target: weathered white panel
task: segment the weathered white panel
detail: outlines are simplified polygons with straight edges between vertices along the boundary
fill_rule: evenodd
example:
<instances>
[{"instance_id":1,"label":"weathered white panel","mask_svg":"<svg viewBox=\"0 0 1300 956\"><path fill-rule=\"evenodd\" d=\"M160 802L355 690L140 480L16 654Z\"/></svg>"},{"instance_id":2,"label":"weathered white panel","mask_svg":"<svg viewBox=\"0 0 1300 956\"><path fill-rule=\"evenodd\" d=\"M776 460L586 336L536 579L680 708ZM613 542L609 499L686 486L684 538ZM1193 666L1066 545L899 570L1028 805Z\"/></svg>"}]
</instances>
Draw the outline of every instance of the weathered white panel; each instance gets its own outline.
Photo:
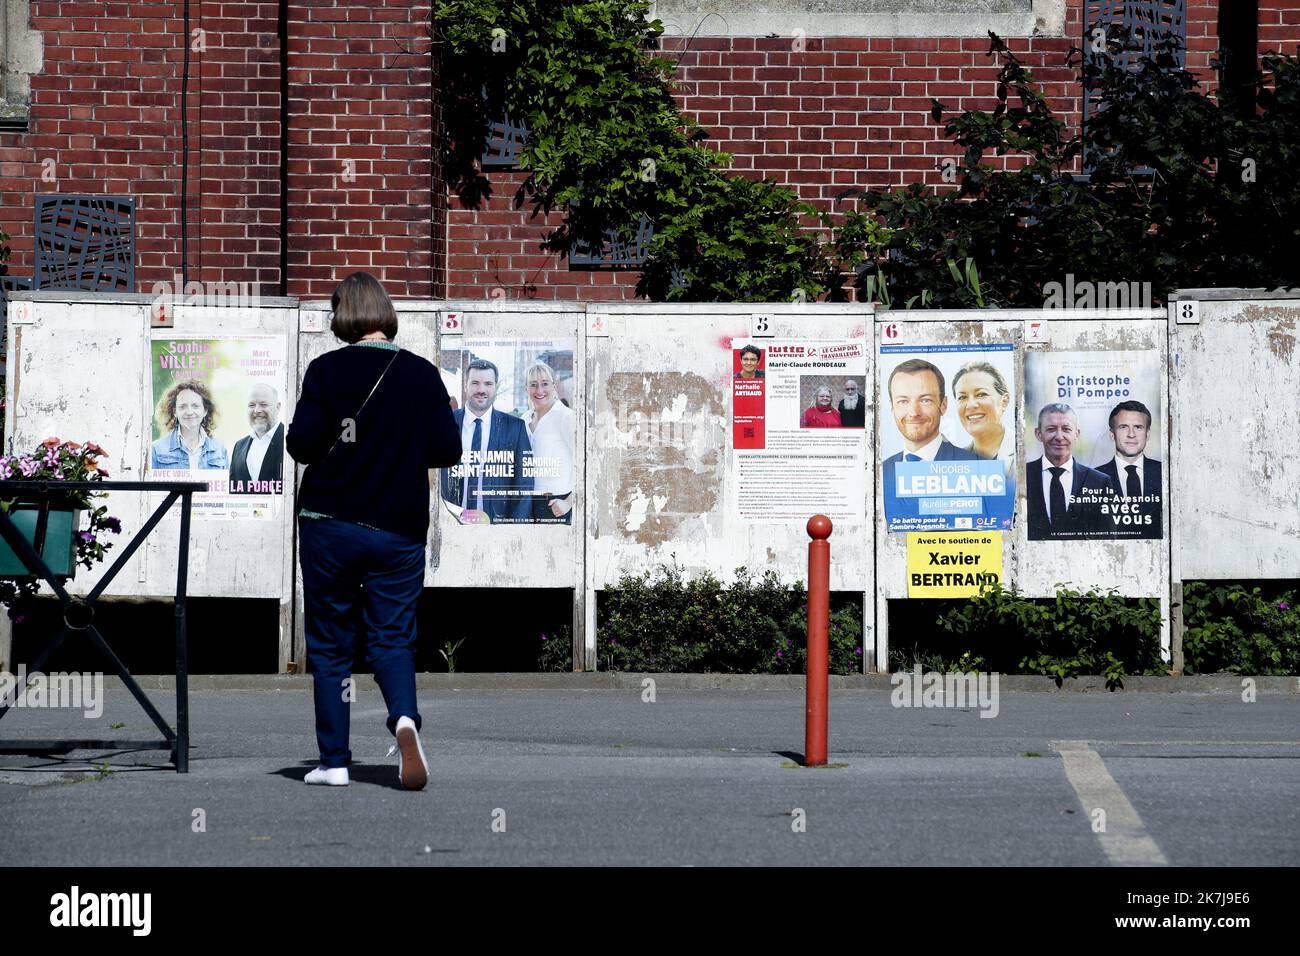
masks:
<instances>
[{"instance_id":1,"label":"weathered white panel","mask_svg":"<svg viewBox=\"0 0 1300 956\"><path fill-rule=\"evenodd\" d=\"M151 438L152 403L149 357L149 305L153 297L143 294L88 297L82 293L33 293L11 304L11 322L9 332L9 432L15 448L28 448L48 436L102 444L109 452L110 480L143 480ZM269 520L196 519L191 522L188 593L192 596L272 598L288 603L291 596L291 539L292 491L287 491ZM279 334L285 336L290 382L295 378L296 305L292 300L269 299L256 306L177 305L172 332L181 335ZM175 594L180 509L177 505L112 582L107 597L165 598ZM85 593L95 585L164 495L117 491L104 500L124 525L104 563L79 574L68 586L73 593ZM295 394L284 396L284 420L291 418Z\"/></svg>"},{"instance_id":2,"label":"weathered white panel","mask_svg":"<svg viewBox=\"0 0 1300 956\"><path fill-rule=\"evenodd\" d=\"M1218 290L1212 296L1195 290L1179 293L1179 301L1200 301L1200 324L1171 324L1172 466L1172 521L1175 551L1174 580L1300 578L1300 447L1295 438L1300 415L1300 353L1296 346L1300 325L1300 296L1266 297Z\"/></svg>"},{"instance_id":3,"label":"weathered white panel","mask_svg":"<svg viewBox=\"0 0 1300 956\"><path fill-rule=\"evenodd\" d=\"M938 310L921 313L882 313L877 316L877 345L899 341L909 344L987 343L1012 342L1016 347L1016 379L1014 417L1003 420L1015 423L1017 434L1017 497L1013 531L1004 532L1004 583L1030 597L1054 597L1060 585L1083 590L1115 588L1123 597L1159 597L1164 621L1162 645L1169 652L1169 540L1029 541L1024 467L1025 375L1025 322L1043 321L1034 349L1066 351L1100 351L1157 350L1163 364L1167 359L1167 323L1161 312L1133 310L1098 318L1098 312L1023 310ZM885 532L882 492L876 498L877 651L880 670L886 669L891 641L887 626L887 600L907 598L905 534ZM877 442L884 429L894 427L884 409L877 412ZM1162 475L1164 501L1169 502L1169 468ZM1162 376L1161 407L1168 409L1167 381ZM904 337L891 340L889 326L904 330Z\"/></svg>"},{"instance_id":4,"label":"weathered white panel","mask_svg":"<svg viewBox=\"0 0 1300 956\"><path fill-rule=\"evenodd\" d=\"M584 403L580 400L574 410L578 437L575 450L575 504L572 524L461 526L442 506L436 487L430 497L431 522L425 585L434 587L563 588L581 585L581 523L584 510L584 451L580 438L586 425ZM438 365L440 345L439 314L446 311L461 312L465 338L545 338L566 339L574 341L576 394L581 398L585 389L580 340L585 321L580 307L562 303L496 303L449 301L398 301L394 302L399 320L398 344ZM310 359L343 345L328 330L330 315L328 303L302 303L298 389ZM459 336L447 336L446 347L458 347Z\"/></svg>"},{"instance_id":5,"label":"weathered white panel","mask_svg":"<svg viewBox=\"0 0 1300 956\"><path fill-rule=\"evenodd\" d=\"M861 341L865 350L872 311L862 305L732 304L626 304L588 305L588 315L606 314L608 336L588 336L586 354L589 386L587 553L586 557L588 664L594 663L594 592L615 584L624 573L636 573L675 561L693 576L709 571L728 583L739 565L757 572L774 569L784 581L807 580L807 520L786 523L744 523L729 513L733 479L729 446L733 340L750 338L753 315L768 315L775 339ZM831 589L851 591L872 591L872 525L867 507L868 520L860 524L839 522L831 538ZM874 645L874 623L868 610L864 638L867 660ZM874 373L870 354L867 363L868 382ZM868 468L874 454L866 448Z\"/></svg>"},{"instance_id":6,"label":"weathered white panel","mask_svg":"<svg viewBox=\"0 0 1300 956\"><path fill-rule=\"evenodd\" d=\"M1050 597L1056 593L1058 583L1075 588L1114 588L1125 597L1168 597L1169 540L1027 541L1025 485L1022 479L1018 492L1015 541L1020 554L1014 581L1029 597ZM1044 345L1033 347L1051 351L1118 351L1157 350L1160 366L1167 364L1167 323L1166 319L1100 319L1048 322ZM1168 409L1167 376L1161 376L1161 409ZM1169 469L1162 469L1162 499L1168 503ZM1153 430L1163 428L1168 438L1168 415L1153 424ZM1022 407L1020 421L1025 421Z\"/></svg>"},{"instance_id":7,"label":"weathered white panel","mask_svg":"<svg viewBox=\"0 0 1300 956\"><path fill-rule=\"evenodd\" d=\"M891 313L877 315L877 332L876 353L881 344L892 344L889 338L883 336L888 326L896 323L905 330L901 345L987 345L1019 342L1022 319L1008 319L1004 313L982 312L982 321L969 318L928 321L931 317L946 313L929 311L923 314L927 321L909 321ZM873 464L876 469L876 493L874 501L876 524L876 576L879 611L883 616L884 602L890 599L904 599L908 596L906 548L907 534L902 532L888 533L883 502L883 487L880 482L880 459ZM1015 429L1017 437L1016 460L1018 470L1023 466L1022 430L1017 424L1023 420L1024 384L1022 351L1016 350L1015 404L1002 415L1005 426ZM1021 478L1017 476L1018 499L1013 532L1003 532L1004 582L1013 581L1013 568L1017 557L1016 532L1022 529L1023 513ZM876 438L877 448L882 447L887 429L897 429L888 409L880 405L878 376L869 381L869 387L877 401Z\"/></svg>"}]
</instances>

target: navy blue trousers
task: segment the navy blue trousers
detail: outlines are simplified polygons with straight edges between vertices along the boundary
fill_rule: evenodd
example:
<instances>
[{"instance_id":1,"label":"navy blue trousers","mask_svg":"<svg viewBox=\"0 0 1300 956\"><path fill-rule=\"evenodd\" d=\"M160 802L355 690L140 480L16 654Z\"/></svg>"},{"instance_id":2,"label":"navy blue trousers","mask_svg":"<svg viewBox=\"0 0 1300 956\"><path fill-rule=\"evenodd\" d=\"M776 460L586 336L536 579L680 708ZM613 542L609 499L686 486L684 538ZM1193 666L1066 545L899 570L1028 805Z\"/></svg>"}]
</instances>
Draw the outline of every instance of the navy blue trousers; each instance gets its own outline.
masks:
<instances>
[{"instance_id":1,"label":"navy blue trousers","mask_svg":"<svg viewBox=\"0 0 1300 956\"><path fill-rule=\"evenodd\" d=\"M364 629L368 661L388 708L388 731L393 734L399 717L411 717L419 730L422 722L417 710L414 665L417 602L422 592L426 547L394 533L370 529L335 518L303 518L299 519L300 559L304 589L307 659L313 671L316 730L322 767L346 767L352 758L349 746L349 679L356 650L358 621Z\"/></svg>"}]
</instances>

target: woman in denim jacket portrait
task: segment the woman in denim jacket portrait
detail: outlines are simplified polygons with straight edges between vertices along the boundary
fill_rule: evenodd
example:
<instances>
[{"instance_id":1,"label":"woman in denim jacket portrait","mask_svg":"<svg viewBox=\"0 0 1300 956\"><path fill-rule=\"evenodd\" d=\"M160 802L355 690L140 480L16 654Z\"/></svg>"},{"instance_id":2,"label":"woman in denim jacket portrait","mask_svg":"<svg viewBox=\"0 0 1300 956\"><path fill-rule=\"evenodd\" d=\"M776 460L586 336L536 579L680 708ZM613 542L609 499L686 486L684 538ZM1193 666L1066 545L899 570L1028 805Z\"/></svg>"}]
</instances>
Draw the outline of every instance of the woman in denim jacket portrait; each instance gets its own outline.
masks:
<instances>
[{"instance_id":1,"label":"woman in denim jacket portrait","mask_svg":"<svg viewBox=\"0 0 1300 956\"><path fill-rule=\"evenodd\" d=\"M196 379L178 381L171 385L158 403L155 417L166 433L151 445L151 468L186 470L229 470L229 457L225 445L211 434L217 425L217 411L211 392L205 383Z\"/></svg>"}]
</instances>

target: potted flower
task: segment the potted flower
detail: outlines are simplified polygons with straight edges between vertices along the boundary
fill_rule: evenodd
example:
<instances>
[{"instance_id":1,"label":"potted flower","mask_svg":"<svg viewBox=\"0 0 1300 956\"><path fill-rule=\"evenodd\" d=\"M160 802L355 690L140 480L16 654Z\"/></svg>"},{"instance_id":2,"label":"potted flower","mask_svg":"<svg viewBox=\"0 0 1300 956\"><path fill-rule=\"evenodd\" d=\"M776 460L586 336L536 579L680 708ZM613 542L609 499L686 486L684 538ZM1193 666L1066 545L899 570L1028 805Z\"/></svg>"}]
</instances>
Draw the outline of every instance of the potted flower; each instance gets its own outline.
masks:
<instances>
[{"instance_id":1,"label":"potted flower","mask_svg":"<svg viewBox=\"0 0 1300 956\"><path fill-rule=\"evenodd\" d=\"M101 540L102 534L121 532L120 520L107 514L107 506L93 507L93 499L106 493L77 490L44 497L5 496L5 481L35 481L70 482L103 480L109 473L98 464L106 452L94 443L61 442L58 438L47 438L31 453L0 456L0 506L58 578L73 578L77 564L89 568L102 559L112 543ZM40 584L5 541L0 538L0 602L9 607L11 617L19 601L38 592ZM83 511L88 519L87 528L81 528Z\"/></svg>"}]
</instances>

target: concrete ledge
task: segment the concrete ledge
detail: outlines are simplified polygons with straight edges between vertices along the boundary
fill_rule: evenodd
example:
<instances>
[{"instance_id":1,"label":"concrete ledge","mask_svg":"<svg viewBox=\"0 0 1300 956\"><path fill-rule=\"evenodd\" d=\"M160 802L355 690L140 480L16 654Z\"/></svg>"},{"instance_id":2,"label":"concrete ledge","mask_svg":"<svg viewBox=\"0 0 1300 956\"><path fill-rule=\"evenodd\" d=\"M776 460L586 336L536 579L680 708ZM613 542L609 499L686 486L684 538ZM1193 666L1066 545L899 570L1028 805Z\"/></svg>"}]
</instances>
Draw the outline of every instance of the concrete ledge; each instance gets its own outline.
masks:
<instances>
[{"instance_id":1,"label":"concrete ledge","mask_svg":"<svg viewBox=\"0 0 1300 956\"><path fill-rule=\"evenodd\" d=\"M804 677L797 675L678 674L604 673L517 673L417 674L417 687L424 690L609 690L641 690L643 679L653 678L657 689L706 690L803 690ZM1152 693L1219 693L1240 695L1244 678L1229 674L1178 676L1137 676L1126 678L1121 691ZM189 679L190 691L310 691L312 684L309 675L192 675ZM1108 693L1103 676L1090 676L1067 680L1059 689L1052 678L1033 675L1002 675L999 680L999 691ZM830 676L830 690L891 690L890 675ZM1300 694L1300 677L1253 677L1257 692ZM172 675L135 676L145 690L174 690L175 680ZM357 687L369 690L376 689L372 675L358 674ZM116 689L123 687L118 679L106 676L106 684Z\"/></svg>"},{"instance_id":2,"label":"concrete ledge","mask_svg":"<svg viewBox=\"0 0 1300 956\"><path fill-rule=\"evenodd\" d=\"M950 36L986 37L990 29L1004 37L1065 35L1066 0L704 0L657 0L649 15L662 21L666 36L792 36L913 37Z\"/></svg>"}]
</instances>

